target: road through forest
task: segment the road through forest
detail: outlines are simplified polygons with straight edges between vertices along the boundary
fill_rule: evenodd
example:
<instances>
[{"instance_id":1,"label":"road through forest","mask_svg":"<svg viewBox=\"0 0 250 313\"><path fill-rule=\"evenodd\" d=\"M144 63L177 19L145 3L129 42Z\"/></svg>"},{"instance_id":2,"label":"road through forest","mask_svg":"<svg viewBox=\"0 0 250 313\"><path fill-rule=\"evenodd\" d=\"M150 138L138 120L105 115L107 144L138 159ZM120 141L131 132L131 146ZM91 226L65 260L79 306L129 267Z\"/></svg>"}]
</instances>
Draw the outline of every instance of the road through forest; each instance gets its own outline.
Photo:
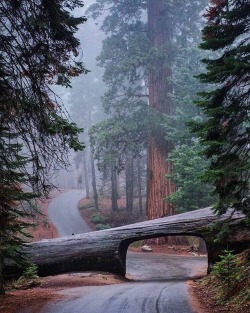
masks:
<instances>
[{"instance_id":1,"label":"road through forest","mask_svg":"<svg viewBox=\"0 0 250 313\"><path fill-rule=\"evenodd\" d=\"M61 300L47 304L40 313L144 313L198 313L191 307L188 294L187 281L199 275L205 275L207 266L207 257L183 256L167 255L148 252L142 253L128 252L127 259L127 276L130 280L126 283L103 286L91 286L72 288L60 291L65 297ZM60 204L56 217L60 216L60 226L59 233L61 234L69 231L68 226L72 221L73 225L75 220L70 221L71 216L75 216L73 210L77 210L77 203L80 199L79 191L62 194L51 202L52 212L54 207ZM58 225L51 214L51 207L49 210L51 218L56 227ZM72 214L64 215L68 209ZM65 232L61 228L66 225ZM70 196L75 198L70 200ZM78 233L75 229L73 233ZM65 223L62 221L66 218ZM60 209L62 211L59 215Z\"/></svg>"},{"instance_id":2,"label":"road through forest","mask_svg":"<svg viewBox=\"0 0 250 313\"><path fill-rule=\"evenodd\" d=\"M78 211L77 206L79 201L85 196L85 192L82 190L71 190L62 193L53 199L50 203L48 207L48 214L50 219L58 230L58 233L61 237L70 235L83 233L92 231L86 223L81 217Z\"/></svg>"}]
</instances>

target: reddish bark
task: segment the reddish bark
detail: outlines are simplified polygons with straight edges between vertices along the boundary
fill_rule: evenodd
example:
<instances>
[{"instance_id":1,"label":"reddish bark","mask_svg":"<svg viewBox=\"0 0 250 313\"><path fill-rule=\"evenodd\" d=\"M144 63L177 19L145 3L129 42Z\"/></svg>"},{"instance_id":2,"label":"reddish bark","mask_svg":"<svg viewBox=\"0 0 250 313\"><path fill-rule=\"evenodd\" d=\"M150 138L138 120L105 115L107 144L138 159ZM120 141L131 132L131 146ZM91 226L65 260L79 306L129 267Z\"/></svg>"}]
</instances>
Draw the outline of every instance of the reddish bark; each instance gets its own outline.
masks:
<instances>
[{"instance_id":1,"label":"reddish bark","mask_svg":"<svg viewBox=\"0 0 250 313\"><path fill-rule=\"evenodd\" d=\"M158 112L168 115L172 113L172 102L170 96L172 92L171 77L171 52L168 47L168 43L170 43L172 38L171 31L171 27L168 21L167 5L164 0L155 1L149 0L148 8L149 38L153 47L157 51L157 55L153 57L149 69L149 105ZM170 174L172 170L171 163L166 161L168 155L172 148L171 144L165 140L165 135L162 130L157 128L153 130L149 144L149 172L148 187L147 210L148 218L152 219L165 216L173 215L175 211L173 206L166 202L166 198L175 190L175 186L170 180L166 179L166 174ZM166 53L168 56L169 63L166 62Z\"/></svg>"}]
</instances>

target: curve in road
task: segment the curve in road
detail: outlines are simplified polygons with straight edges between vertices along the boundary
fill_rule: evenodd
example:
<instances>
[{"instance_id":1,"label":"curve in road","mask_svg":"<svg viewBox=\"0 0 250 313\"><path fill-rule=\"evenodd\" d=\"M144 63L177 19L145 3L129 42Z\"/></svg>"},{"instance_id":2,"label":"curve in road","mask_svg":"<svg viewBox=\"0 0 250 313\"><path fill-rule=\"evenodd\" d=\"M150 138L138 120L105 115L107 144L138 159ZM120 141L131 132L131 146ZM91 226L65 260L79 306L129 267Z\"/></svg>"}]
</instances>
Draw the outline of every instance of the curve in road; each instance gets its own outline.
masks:
<instances>
[{"instance_id":1,"label":"curve in road","mask_svg":"<svg viewBox=\"0 0 250 313\"><path fill-rule=\"evenodd\" d=\"M205 275L207 259L203 257L164 256L159 254L130 253L128 263L128 272L133 275L136 280L123 284L104 286L91 286L68 289L61 292L67 298L63 301L51 303L42 309L42 313L118 313L193 313L195 312L190 305L188 299L188 293L186 281L195 276L199 267Z\"/></svg>"},{"instance_id":2,"label":"curve in road","mask_svg":"<svg viewBox=\"0 0 250 313\"><path fill-rule=\"evenodd\" d=\"M68 235L84 233L92 231L85 221L81 217L77 208L78 202L85 196L85 192L82 190L72 190L62 193L53 199L52 200L48 207L48 215L50 219L57 229L60 236L68 236Z\"/></svg>"},{"instance_id":3,"label":"curve in road","mask_svg":"<svg viewBox=\"0 0 250 313\"><path fill-rule=\"evenodd\" d=\"M71 290L71 296L77 297L73 300L61 302L57 304L53 304L43 309L42 313L115 313L194 313L187 300L187 289L185 284L180 282L169 283L161 282L147 283L127 283L119 285L114 285L98 287L81 287ZM83 296L79 297L80 292Z\"/></svg>"}]
</instances>

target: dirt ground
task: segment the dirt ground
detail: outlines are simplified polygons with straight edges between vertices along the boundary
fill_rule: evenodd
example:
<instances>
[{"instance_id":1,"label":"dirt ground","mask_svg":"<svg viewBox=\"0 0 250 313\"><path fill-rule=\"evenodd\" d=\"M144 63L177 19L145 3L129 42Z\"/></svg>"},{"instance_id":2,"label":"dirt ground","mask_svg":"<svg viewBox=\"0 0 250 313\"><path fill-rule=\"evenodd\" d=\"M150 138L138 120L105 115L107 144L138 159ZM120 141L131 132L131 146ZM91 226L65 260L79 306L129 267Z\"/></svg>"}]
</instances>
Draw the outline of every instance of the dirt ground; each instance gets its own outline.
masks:
<instances>
[{"instance_id":1,"label":"dirt ground","mask_svg":"<svg viewBox=\"0 0 250 313\"><path fill-rule=\"evenodd\" d=\"M159 245L151 244L149 245L152 250L152 252L157 253L162 253L170 255L189 255L200 256L205 255L198 252L191 252L189 246L181 245ZM130 246L128 250L130 251L137 252L142 252L142 246L136 247Z\"/></svg>"},{"instance_id":2,"label":"dirt ground","mask_svg":"<svg viewBox=\"0 0 250 313\"><path fill-rule=\"evenodd\" d=\"M192 305L197 311L199 313L229 313L227 312L234 313L238 313L243 312L245 313L250 312L250 303L249 301L244 304L244 306L236 302L230 302L219 303L215 301L215 296L214 291L203 284L203 280L199 279L198 280L190 281L189 283L189 287L190 301Z\"/></svg>"},{"instance_id":3,"label":"dirt ground","mask_svg":"<svg viewBox=\"0 0 250 313\"><path fill-rule=\"evenodd\" d=\"M125 278L115 275L107 273L97 273L76 273L66 274L41 278L37 281L30 281L26 286L25 283L21 288L27 288L27 285L29 286L29 288L24 290L11 290L7 292L5 296L0 296L0 313L15 313L22 309L31 307L31 313L36 313L45 305L50 301L58 300L62 297L56 292L58 291L67 288L86 286L94 286L116 284L124 282ZM37 286L32 288L29 285L33 284L40 284Z\"/></svg>"},{"instance_id":4,"label":"dirt ground","mask_svg":"<svg viewBox=\"0 0 250 313\"><path fill-rule=\"evenodd\" d=\"M48 217L48 207L53 198L60 194L60 191L56 190L51 193L49 198L47 199L37 200L37 203L38 209L40 213L35 214L33 218L26 219L26 221L32 224L34 224L34 227L30 227L30 232L33 236L32 241L38 241L44 239L49 239L58 238L59 236L57 230L53 224L50 221Z\"/></svg>"}]
</instances>

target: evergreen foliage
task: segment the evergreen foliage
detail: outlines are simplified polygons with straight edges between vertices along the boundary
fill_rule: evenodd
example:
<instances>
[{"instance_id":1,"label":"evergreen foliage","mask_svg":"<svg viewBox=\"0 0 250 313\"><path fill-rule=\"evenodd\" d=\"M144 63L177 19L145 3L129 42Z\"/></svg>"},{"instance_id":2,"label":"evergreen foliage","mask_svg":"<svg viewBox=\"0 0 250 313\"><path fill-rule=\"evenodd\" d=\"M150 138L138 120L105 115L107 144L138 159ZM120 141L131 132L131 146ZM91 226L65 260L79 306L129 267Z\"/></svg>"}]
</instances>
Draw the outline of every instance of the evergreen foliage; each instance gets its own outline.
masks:
<instances>
[{"instance_id":1,"label":"evergreen foliage","mask_svg":"<svg viewBox=\"0 0 250 313\"><path fill-rule=\"evenodd\" d=\"M74 36L79 24L85 22L85 18L74 18L69 11L83 5L81 0L63 0L57 1L39 0L5 1L0 2L0 164L0 292L4 293L3 282L3 274L6 266L11 262L23 263L24 258L19 247L27 237L25 229L28 226L24 219L28 214L24 208L23 201L27 201L49 191L51 186L48 177L51 169L67 165L67 152L71 148L76 150L83 149L83 144L79 142L78 135L81 130L73 123L69 121L67 113L51 89L50 85L57 84L70 87L70 78L87 72L82 63L76 59L79 52L79 42ZM29 188L30 192L25 191L25 186Z\"/></svg>"},{"instance_id":2,"label":"evergreen foliage","mask_svg":"<svg viewBox=\"0 0 250 313\"><path fill-rule=\"evenodd\" d=\"M203 111L207 117L205 121L193 123L192 128L200 137L204 148L204 154L212 161L204 176L205 180L214 183L215 191L220 197L215 209L217 213L222 214L232 207L250 216L249 199L250 155L250 147L249 100L250 91L249 87L250 59L250 1L220 0L222 1L212 1L210 6L205 15L207 19L207 24L203 31L203 41L200 48L213 51L213 57L202 60L207 66L207 72L198 76L201 82L212 85L212 90L200 93L200 100L196 103Z\"/></svg>"},{"instance_id":3,"label":"evergreen foliage","mask_svg":"<svg viewBox=\"0 0 250 313\"><path fill-rule=\"evenodd\" d=\"M195 158L201 160L203 166L208 164L198 155L198 151L193 144L193 136L189 132L185 123L191 119L203 120L201 110L193 105L195 95L200 89L200 84L192 77L201 71L200 59L202 55L197 46L200 41L200 32L198 20L198 15L205 6L207 1L164 1L164 13L167 19L158 23L157 32L168 29L171 34L169 41L156 49L150 40L150 27L147 19L148 1L133 1L133 5L127 1L115 1L99 0L89 9L92 16L96 18L105 12L105 16L101 29L108 35L103 44L103 49L98 59L100 65L106 69L103 77L109 88L102 100L105 112L112 117L98 124L91 129L91 137L99 167L102 168L112 160L119 171L124 165L124 154L131 153L135 156L140 153L148 147L149 138L153 136L154 140L161 142L160 146L165 146L167 142L177 147L174 157L177 163L183 162L182 154L185 147L188 155L192 149ZM208 195L211 190L211 185L198 183L192 185L192 192L182 193L179 188L176 194L172 193L171 200L181 210L201 207L200 205L210 206L212 199ZM148 98L149 74L152 70L161 77L164 66L170 67L171 74L165 83L170 86L166 99L170 96L169 103L163 101L157 104L158 108L148 107ZM176 177L188 178L184 172L179 173L180 167L175 167L175 174L166 176L177 182ZM198 196L191 199L187 200L191 202L186 206L179 196L183 195L192 197L193 191ZM202 193L203 201L197 197ZM194 171L198 175L195 166L190 172ZM179 179L178 186L183 185ZM195 204L195 198L200 200ZM168 104L172 107L170 111Z\"/></svg>"},{"instance_id":4,"label":"evergreen foliage","mask_svg":"<svg viewBox=\"0 0 250 313\"><path fill-rule=\"evenodd\" d=\"M224 250L222 255L220 257L221 260L214 265L213 268L213 274L220 279L227 291L228 292L234 288L241 280L243 275L244 275L243 271L243 267L240 266L240 263L238 257L231 252L233 251L228 250Z\"/></svg>"},{"instance_id":5,"label":"evergreen foliage","mask_svg":"<svg viewBox=\"0 0 250 313\"><path fill-rule=\"evenodd\" d=\"M56 96L52 91L50 85L57 84L69 86L69 79L82 73L86 73L86 70L81 62L78 62L76 58L79 52L79 42L74 36L79 24L85 21L85 18L75 18L68 11L80 5L80 1L30 1L24 0L22 1L1 1L0 8L1 17L0 22L0 56L1 74L0 78L4 89L1 89L1 105L5 115L6 123L15 129L22 141L28 155L32 161L32 172L38 179L33 181L33 185L38 191L46 188L46 174L60 163L67 163L65 155L70 148L82 150L83 146L78 140L77 136L80 131L75 124L69 121L67 114Z\"/></svg>"},{"instance_id":6,"label":"evergreen foliage","mask_svg":"<svg viewBox=\"0 0 250 313\"><path fill-rule=\"evenodd\" d=\"M17 134L11 131L0 122L0 181L1 188L0 189L0 265L0 293L4 292L3 284L5 267L11 262L16 264L18 267L23 266L27 263L27 261L20 251L20 246L25 238L29 237L25 229L29 226L23 219L29 215L24 209L23 211L22 203L35 197L35 194L31 192L24 192L22 188L24 184L27 184L30 178L25 171L21 171L27 164L27 158L21 156L21 145L17 143Z\"/></svg>"},{"instance_id":7,"label":"evergreen foliage","mask_svg":"<svg viewBox=\"0 0 250 313\"><path fill-rule=\"evenodd\" d=\"M148 122L146 118L148 110L148 108L143 106L137 109L137 112L131 114L131 117L116 116L105 120L92 127L90 131L90 140L95 152L95 157L98 161L98 166L100 170L104 170L111 162L115 162L116 164L117 171L124 169L124 155L130 151L135 156L139 154L143 150L148 134Z\"/></svg>"},{"instance_id":8,"label":"evergreen foliage","mask_svg":"<svg viewBox=\"0 0 250 313\"><path fill-rule=\"evenodd\" d=\"M176 207L178 212L182 213L186 211L190 211L205 207L214 202L215 198L210 195L210 191L212 190L211 186L202 182L201 177L204 172L208 166L209 162L200 154L201 150L201 145L197 142L195 142L191 145L183 144L175 148L175 149L170 155L169 159L172 163L176 171L171 175L168 176L173 180L177 187L177 191L169 196L167 200L174 204Z\"/></svg>"}]
</instances>

